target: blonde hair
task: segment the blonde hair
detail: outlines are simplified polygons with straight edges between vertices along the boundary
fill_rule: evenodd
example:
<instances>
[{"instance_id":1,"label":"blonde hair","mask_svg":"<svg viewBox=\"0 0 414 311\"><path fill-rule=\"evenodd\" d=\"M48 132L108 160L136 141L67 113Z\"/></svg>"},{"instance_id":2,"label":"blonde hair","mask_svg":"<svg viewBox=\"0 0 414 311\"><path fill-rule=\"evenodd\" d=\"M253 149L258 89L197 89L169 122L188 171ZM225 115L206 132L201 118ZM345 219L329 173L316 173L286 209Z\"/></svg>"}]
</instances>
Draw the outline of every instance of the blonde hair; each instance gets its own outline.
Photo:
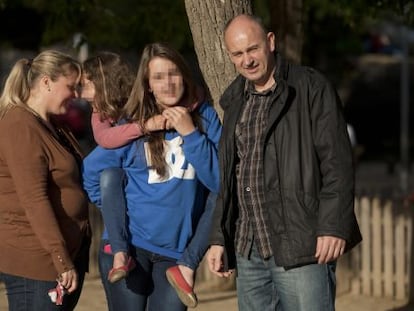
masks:
<instances>
[{"instance_id":1,"label":"blonde hair","mask_svg":"<svg viewBox=\"0 0 414 311\"><path fill-rule=\"evenodd\" d=\"M74 72L77 72L79 77L81 73L81 68L80 63L73 58L71 56L56 50L45 50L36 56L33 60L31 59L24 58L17 61L12 68L6 80L0 99L0 118L3 118L9 109L16 106L27 107L27 101L30 95L30 91L36 84L41 77L48 76L52 81L56 81L61 76L68 76Z\"/></svg>"}]
</instances>

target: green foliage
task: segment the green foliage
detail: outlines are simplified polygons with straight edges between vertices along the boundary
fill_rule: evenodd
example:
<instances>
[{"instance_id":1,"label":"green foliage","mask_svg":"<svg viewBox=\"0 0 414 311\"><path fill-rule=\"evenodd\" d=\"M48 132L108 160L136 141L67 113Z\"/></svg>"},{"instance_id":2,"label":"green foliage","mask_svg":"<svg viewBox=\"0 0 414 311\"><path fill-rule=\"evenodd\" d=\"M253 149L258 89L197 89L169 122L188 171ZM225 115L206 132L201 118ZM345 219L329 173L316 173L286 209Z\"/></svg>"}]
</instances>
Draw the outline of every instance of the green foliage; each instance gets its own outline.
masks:
<instances>
[{"instance_id":1,"label":"green foliage","mask_svg":"<svg viewBox=\"0 0 414 311\"><path fill-rule=\"evenodd\" d=\"M364 41L369 35L370 30L375 28L380 21L392 21L395 23L402 23L408 26L414 26L414 9L412 0L355 0L351 1L347 0L304 0L304 37L303 62L307 64L314 65L325 71L335 80L340 80L342 75L349 67L351 58L364 52Z\"/></svg>"},{"instance_id":2,"label":"green foliage","mask_svg":"<svg viewBox=\"0 0 414 311\"><path fill-rule=\"evenodd\" d=\"M192 42L184 5L183 1L151 0L123 0L122 2L109 0L97 0L92 10L88 11L88 23L84 26L83 31L91 45L97 47L112 46L116 46L122 49L137 49L149 42L158 41L170 41L178 48L183 48L188 46L188 42Z\"/></svg>"},{"instance_id":3,"label":"green foliage","mask_svg":"<svg viewBox=\"0 0 414 311\"><path fill-rule=\"evenodd\" d=\"M328 17L339 19L343 24L356 31L363 29L366 24L385 17L394 19L406 24L408 26L414 26L414 4L412 0L355 0L351 1L347 0L304 0L305 12L314 12L314 16L316 20L322 20Z\"/></svg>"},{"instance_id":4,"label":"green foliage","mask_svg":"<svg viewBox=\"0 0 414 311\"><path fill-rule=\"evenodd\" d=\"M180 50L192 47L192 40L185 9L184 1L158 0L120 0L116 1L108 0L0 0L0 14L4 13L6 15L13 9L30 10L39 15L38 23L42 25L41 39L37 46L45 46L61 42L68 42L74 33L80 32L84 34L92 48L100 48L135 49L140 48L148 42L159 41L169 41Z\"/></svg>"},{"instance_id":5,"label":"green foliage","mask_svg":"<svg viewBox=\"0 0 414 311\"><path fill-rule=\"evenodd\" d=\"M70 41L74 33L80 32L85 35L92 49L110 48L115 49L141 49L147 42L160 41L169 41L177 48L184 51L192 48L192 40L185 9L184 0L52 0L0 0L0 26L3 30L0 36L2 45L11 45L27 47L31 45L35 48ZM414 21L413 0L304 0L304 27L306 43L305 54L324 40L329 55L341 53L356 52L360 49L357 38L362 36L368 25L374 23L376 19L386 16L413 27ZM252 0L253 11L262 17L265 24L269 24L270 15L268 11L269 2L278 0ZM17 25L27 24L25 33L16 32ZM308 57L312 57L311 51Z\"/></svg>"},{"instance_id":6,"label":"green foliage","mask_svg":"<svg viewBox=\"0 0 414 311\"><path fill-rule=\"evenodd\" d=\"M270 18L269 5L268 1L273 1L271 0L253 0L251 1L252 5L252 10L254 15L260 16L261 19L267 28L270 24Z\"/></svg>"}]
</instances>

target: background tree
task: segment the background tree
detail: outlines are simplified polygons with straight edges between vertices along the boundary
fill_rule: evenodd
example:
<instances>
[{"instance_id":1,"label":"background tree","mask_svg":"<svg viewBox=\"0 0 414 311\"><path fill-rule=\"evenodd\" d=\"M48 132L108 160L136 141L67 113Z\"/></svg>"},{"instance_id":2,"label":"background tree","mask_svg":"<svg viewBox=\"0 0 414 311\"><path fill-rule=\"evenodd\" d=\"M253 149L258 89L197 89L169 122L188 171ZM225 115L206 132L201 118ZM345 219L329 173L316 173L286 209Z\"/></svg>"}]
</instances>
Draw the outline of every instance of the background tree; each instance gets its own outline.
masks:
<instances>
[{"instance_id":1,"label":"background tree","mask_svg":"<svg viewBox=\"0 0 414 311\"><path fill-rule=\"evenodd\" d=\"M302 58L302 49L304 37L303 30L303 0L268 0L269 11L270 15L270 30L276 33L276 41L278 49L288 60L296 63L300 63Z\"/></svg>"},{"instance_id":2,"label":"background tree","mask_svg":"<svg viewBox=\"0 0 414 311\"><path fill-rule=\"evenodd\" d=\"M250 0L234 0L216 1L194 0L185 0L185 5L194 44L195 51L197 55L198 61L208 92L213 103L220 116L222 115L222 111L218 103L220 96L228 85L236 77L236 72L227 55L223 40L223 30L226 22L236 15L243 13L252 13L252 5ZM209 284L210 287L230 288L234 288L234 278L222 279L216 277L208 271L207 265L205 263L201 265L198 274L198 280L205 281L204 284Z\"/></svg>"},{"instance_id":3,"label":"background tree","mask_svg":"<svg viewBox=\"0 0 414 311\"><path fill-rule=\"evenodd\" d=\"M252 5L250 0L204 1L206 0L185 0L185 5L194 44L194 47L205 82L214 106L221 116L222 112L218 104L219 97L231 81L235 78L236 72L233 65L228 58L223 41L223 29L227 21L236 15L243 13L252 13Z\"/></svg>"}]
</instances>

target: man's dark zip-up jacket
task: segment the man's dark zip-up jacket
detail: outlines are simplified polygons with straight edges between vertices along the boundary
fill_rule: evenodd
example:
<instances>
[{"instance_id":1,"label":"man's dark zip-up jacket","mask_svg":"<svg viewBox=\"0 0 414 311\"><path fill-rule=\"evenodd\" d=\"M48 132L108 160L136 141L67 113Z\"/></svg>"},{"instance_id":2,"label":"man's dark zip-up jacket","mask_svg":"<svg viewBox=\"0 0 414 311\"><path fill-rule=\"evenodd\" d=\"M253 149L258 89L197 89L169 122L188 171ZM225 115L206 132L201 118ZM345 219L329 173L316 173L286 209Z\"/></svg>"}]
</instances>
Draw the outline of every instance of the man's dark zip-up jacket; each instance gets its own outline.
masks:
<instances>
[{"instance_id":1,"label":"man's dark zip-up jacket","mask_svg":"<svg viewBox=\"0 0 414 311\"><path fill-rule=\"evenodd\" d=\"M316 242L318 236L335 236L346 240L346 252L362 240L354 212L354 174L352 152L340 101L334 88L321 74L312 68L285 63L279 55L275 53L276 61L275 80L277 84L275 98L270 107L265 142L263 146L266 197L264 205L274 258L277 266L292 267L315 262ZM219 101L224 111L223 128L219 149L221 184L210 237L210 245L224 245L229 268L235 268L235 252L234 239L238 214L237 185L235 174L237 159L235 140L235 127L246 102L244 92L246 79L239 75L226 90Z\"/></svg>"}]
</instances>

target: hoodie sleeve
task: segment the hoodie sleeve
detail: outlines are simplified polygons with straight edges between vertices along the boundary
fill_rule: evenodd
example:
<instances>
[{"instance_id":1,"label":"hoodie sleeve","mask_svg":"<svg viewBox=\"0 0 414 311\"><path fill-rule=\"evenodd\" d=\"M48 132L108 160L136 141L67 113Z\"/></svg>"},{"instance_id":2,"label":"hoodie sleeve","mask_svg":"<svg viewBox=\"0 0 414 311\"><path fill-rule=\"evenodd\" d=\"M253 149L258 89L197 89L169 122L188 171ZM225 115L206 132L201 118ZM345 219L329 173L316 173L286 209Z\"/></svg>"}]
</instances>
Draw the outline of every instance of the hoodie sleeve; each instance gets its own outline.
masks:
<instances>
[{"instance_id":1,"label":"hoodie sleeve","mask_svg":"<svg viewBox=\"0 0 414 311\"><path fill-rule=\"evenodd\" d=\"M211 191L217 193L219 188L219 176L218 155L217 153L219 140L221 135L221 124L217 114L213 107L205 101L198 109L202 119L203 127L202 131L199 129L183 137L184 142L183 147L184 152L187 159L194 167L196 171L198 179Z\"/></svg>"}]
</instances>

